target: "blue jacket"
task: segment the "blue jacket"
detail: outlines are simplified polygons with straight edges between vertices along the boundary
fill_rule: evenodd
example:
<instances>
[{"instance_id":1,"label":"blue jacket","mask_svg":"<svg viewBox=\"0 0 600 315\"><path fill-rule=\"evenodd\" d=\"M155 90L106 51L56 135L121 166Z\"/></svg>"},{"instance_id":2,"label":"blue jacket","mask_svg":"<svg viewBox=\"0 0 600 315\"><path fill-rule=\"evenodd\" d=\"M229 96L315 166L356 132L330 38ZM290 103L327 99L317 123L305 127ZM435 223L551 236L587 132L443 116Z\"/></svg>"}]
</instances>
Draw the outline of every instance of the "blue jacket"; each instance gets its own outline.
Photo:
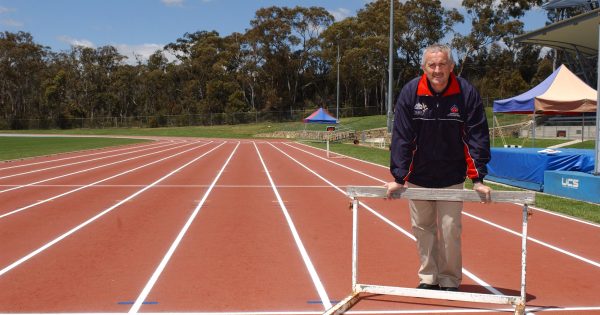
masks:
<instances>
[{"instance_id":1,"label":"blue jacket","mask_svg":"<svg viewBox=\"0 0 600 315\"><path fill-rule=\"evenodd\" d=\"M437 95L433 92L425 75L412 80L404 86L396 102L391 148L391 161L390 170L396 181L401 184L407 181L423 187L434 188L441 188L464 182L466 176L474 182L482 181L487 172L486 164L490 161L489 130L482 102L479 94L473 86L464 79L451 74L448 86L443 92Z\"/></svg>"}]
</instances>

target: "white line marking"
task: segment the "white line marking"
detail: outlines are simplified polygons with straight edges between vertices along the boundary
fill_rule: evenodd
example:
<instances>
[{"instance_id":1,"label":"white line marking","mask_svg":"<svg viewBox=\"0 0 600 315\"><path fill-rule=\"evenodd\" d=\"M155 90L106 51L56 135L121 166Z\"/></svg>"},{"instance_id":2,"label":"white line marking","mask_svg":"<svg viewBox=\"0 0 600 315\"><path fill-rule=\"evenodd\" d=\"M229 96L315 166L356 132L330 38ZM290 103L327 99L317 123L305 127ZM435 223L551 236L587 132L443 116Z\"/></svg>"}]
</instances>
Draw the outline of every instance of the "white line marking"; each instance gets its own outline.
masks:
<instances>
[{"instance_id":1,"label":"white line marking","mask_svg":"<svg viewBox=\"0 0 600 315\"><path fill-rule=\"evenodd\" d=\"M595 266L600 268L600 263L596 262L592 260L575 254L568 251L555 246L536 239L532 237L526 238L538 244L549 248L577 259ZM499 225L492 222L476 216L467 212L463 210L464 214L470 217L495 227L510 233L522 237L522 234L511 230L505 227ZM307 151L297 148L293 146L289 146L301 151L305 152L314 156L347 169L359 174L366 175L359 171L354 169L319 156ZM375 179L375 177L369 176L367 177ZM383 183L385 183L385 181L378 179Z\"/></svg>"},{"instance_id":2,"label":"white line marking","mask_svg":"<svg viewBox=\"0 0 600 315\"><path fill-rule=\"evenodd\" d=\"M532 206L529 206L529 209L531 209L545 213L550 215L557 216L562 218L592 226L593 227L600 228L600 224L573 217L560 213L554 212L540 208Z\"/></svg>"},{"instance_id":3,"label":"white line marking","mask_svg":"<svg viewBox=\"0 0 600 315\"><path fill-rule=\"evenodd\" d=\"M133 305L129 311L129 313L137 313L158 279L180 243L208 197L216 183L219 179L240 145L238 141L238 143L231 153L205 193L193 212L181 230L163 258L147 283Z\"/></svg>"},{"instance_id":4,"label":"white line marking","mask_svg":"<svg viewBox=\"0 0 600 315\"><path fill-rule=\"evenodd\" d=\"M531 241L554 250L582 261L592 265L600 268L600 263L594 261L567 251L560 248L544 242L536 239L532 237L527 237L527 239ZM464 214L472 218L480 221L502 230L509 233L517 236L521 238L522 234L487 220L468 213L463 211Z\"/></svg>"},{"instance_id":5,"label":"white line marking","mask_svg":"<svg viewBox=\"0 0 600 315\"><path fill-rule=\"evenodd\" d=\"M137 146L129 146L125 148L120 148L120 149L97 152L89 154L85 154L55 159L49 160L18 165L0 168L0 171L4 170L24 167L55 162L72 159L102 154L107 154L115 152L140 148L152 146L160 147L163 144L160 142L155 142L151 143ZM56 153L59 154L67 154L71 152L69 152ZM89 149L92 150L99 150L97 149ZM14 161L19 161L17 160L11 160Z\"/></svg>"},{"instance_id":6,"label":"white line marking","mask_svg":"<svg viewBox=\"0 0 600 315\"><path fill-rule=\"evenodd\" d=\"M363 202L358 201L363 207L378 217L414 241L416 241L415 237L410 233L399 226L395 224L390 220L386 218ZM271 144L275 148L288 157L307 170L312 173L347 197L346 192L313 170L309 168L277 147ZM462 271L474 281L485 288L492 293L498 295L504 295L499 291L470 272L463 267Z\"/></svg>"},{"instance_id":7,"label":"white line marking","mask_svg":"<svg viewBox=\"0 0 600 315\"><path fill-rule=\"evenodd\" d=\"M223 143L181 166L142 189L131 195L122 201L99 213L91 218L65 233L25 256L14 262L1 270L0 271L0 277L11 270L40 253L81 229L128 201L134 198L155 185L174 174L220 147L225 144Z\"/></svg>"},{"instance_id":8,"label":"white line marking","mask_svg":"<svg viewBox=\"0 0 600 315\"><path fill-rule=\"evenodd\" d=\"M325 310L330 309L332 305L318 274L302 241L290 215L284 203L272 178L268 169L256 144L254 142L254 146L267 176L278 202L287 222L300 253L317 291L322 302Z\"/></svg>"},{"instance_id":9,"label":"white line marking","mask_svg":"<svg viewBox=\"0 0 600 315\"><path fill-rule=\"evenodd\" d=\"M367 310L359 311L348 311L344 314L363 314L367 315L376 314L444 314L467 313L491 313L489 312L513 313L515 309L509 308L497 308L495 309L439 309L417 310L383 310L371 311ZM319 311L259 311L231 312L168 312L168 314L177 315L316 315L324 313ZM588 307L562 307L548 308L538 307L528 308L526 311L527 314L533 314L530 312L579 312L600 311L600 306L592 306ZM128 314L122 312L100 313L91 313L19 313L19 315L123 315ZM143 315L164 315L167 313L148 312L144 312ZM11 313L0 313L0 315L15 315Z\"/></svg>"},{"instance_id":10,"label":"white line marking","mask_svg":"<svg viewBox=\"0 0 600 315\"><path fill-rule=\"evenodd\" d=\"M565 219L592 226L600 228L600 224L573 217L556 212L551 211L544 209L530 206L529 208L537 210L543 212L547 214L561 217ZM379 164L368 161L362 160L349 156L338 153L334 153L346 158L368 164L387 169L390 168ZM299 142L293 142L300 145L325 152L325 150L320 148L315 147ZM499 185L505 185L503 186L514 187L512 186L503 184L490 181ZM319 156L314 154L307 151L301 150L303 151L314 155L321 158L323 158ZM302 150L294 146L290 145L291 147ZM514 203L518 205L523 206L522 204Z\"/></svg>"},{"instance_id":11,"label":"white line marking","mask_svg":"<svg viewBox=\"0 0 600 315\"><path fill-rule=\"evenodd\" d=\"M198 188L209 187L209 185L199 184L196 185L192 184L168 184L166 185L156 185L155 188ZM39 185L35 184L31 184L30 187L48 188L65 187L79 187L86 186L86 184L45 184ZM223 188L271 188L271 185L217 185L214 187ZM143 187L146 185L138 184L109 184L105 185L95 185L95 187L115 188L130 187ZM278 188L330 188L329 186L321 185L279 185ZM0 185L0 187L17 187L22 185Z\"/></svg>"},{"instance_id":12,"label":"white line marking","mask_svg":"<svg viewBox=\"0 0 600 315\"><path fill-rule=\"evenodd\" d=\"M14 214L25 210L44 203L51 201L70 194L86 188L94 186L98 183L110 180L123 175L137 170L157 163L174 157L209 144L211 142L186 150L164 158L151 162L123 172L103 179L86 185L63 193L37 202L11 211L0 215L0 219Z\"/></svg>"},{"instance_id":13,"label":"white line marking","mask_svg":"<svg viewBox=\"0 0 600 315\"><path fill-rule=\"evenodd\" d=\"M172 150L187 146L191 144L184 144L184 145L173 147L166 149L145 154L109 163L97 166L90 168L77 171L61 175L31 183L22 185L14 185L14 187L0 191L0 193L3 193L23 188L32 186L36 184L42 183L61 178L66 177L73 175L82 173L96 169L116 164L147 156Z\"/></svg>"},{"instance_id":14,"label":"white line marking","mask_svg":"<svg viewBox=\"0 0 600 315\"><path fill-rule=\"evenodd\" d=\"M146 148L144 149L136 150L128 152L121 153L113 155L101 157L70 163L62 164L45 168L33 170L25 172L14 174L3 176L0 177L0 179L4 179L24 175L43 171L60 168L68 166L80 164L109 158L138 152L150 150L155 148ZM161 145L160 147L170 146L172 144Z\"/></svg>"}]
</instances>

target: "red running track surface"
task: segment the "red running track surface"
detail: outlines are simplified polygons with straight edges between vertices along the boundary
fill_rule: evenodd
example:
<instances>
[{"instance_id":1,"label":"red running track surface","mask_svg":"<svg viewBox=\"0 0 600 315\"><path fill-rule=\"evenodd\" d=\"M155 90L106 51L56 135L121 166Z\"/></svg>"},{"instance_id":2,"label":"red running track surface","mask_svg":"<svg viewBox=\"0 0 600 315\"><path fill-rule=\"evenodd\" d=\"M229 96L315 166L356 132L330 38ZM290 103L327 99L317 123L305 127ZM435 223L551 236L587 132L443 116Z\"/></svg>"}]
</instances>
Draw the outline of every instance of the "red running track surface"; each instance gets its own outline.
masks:
<instances>
[{"instance_id":1,"label":"red running track surface","mask_svg":"<svg viewBox=\"0 0 600 315\"><path fill-rule=\"evenodd\" d=\"M154 143L28 159L0 164L0 313L118 313L275 314L319 314L351 292L351 247L352 215L344 188L349 185L381 185L392 178L386 168L343 156L327 158L324 151L293 142L278 141L162 139ZM567 218L534 209L529 225L527 303L529 313L600 314L600 226ZM461 291L519 295L521 209L520 205L466 203L463 218L463 251L465 274ZM417 285L417 255L411 232L406 200L363 200L377 215L361 207L359 233L359 283L412 287ZM366 295L350 312L357 314L415 314L512 313L510 306Z\"/></svg>"}]
</instances>

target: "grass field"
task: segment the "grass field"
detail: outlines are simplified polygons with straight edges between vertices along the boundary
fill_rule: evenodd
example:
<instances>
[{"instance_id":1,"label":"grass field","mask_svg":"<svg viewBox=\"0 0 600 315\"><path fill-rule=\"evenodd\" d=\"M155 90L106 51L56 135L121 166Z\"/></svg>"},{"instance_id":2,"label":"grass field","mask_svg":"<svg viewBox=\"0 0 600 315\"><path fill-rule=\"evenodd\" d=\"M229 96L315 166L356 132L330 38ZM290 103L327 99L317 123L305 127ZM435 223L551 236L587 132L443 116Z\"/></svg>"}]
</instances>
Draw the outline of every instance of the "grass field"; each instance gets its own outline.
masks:
<instances>
[{"instance_id":1,"label":"grass field","mask_svg":"<svg viewBox=\"0 0 600 315\"><path fill-rule=\"evenodd\" d=\"M147 141L148 140L112 138L89 138L43 137L0 137L0 161L18 159L30 157L39 156L75 151L130 144Z\"/></svg>"}]
</instances>

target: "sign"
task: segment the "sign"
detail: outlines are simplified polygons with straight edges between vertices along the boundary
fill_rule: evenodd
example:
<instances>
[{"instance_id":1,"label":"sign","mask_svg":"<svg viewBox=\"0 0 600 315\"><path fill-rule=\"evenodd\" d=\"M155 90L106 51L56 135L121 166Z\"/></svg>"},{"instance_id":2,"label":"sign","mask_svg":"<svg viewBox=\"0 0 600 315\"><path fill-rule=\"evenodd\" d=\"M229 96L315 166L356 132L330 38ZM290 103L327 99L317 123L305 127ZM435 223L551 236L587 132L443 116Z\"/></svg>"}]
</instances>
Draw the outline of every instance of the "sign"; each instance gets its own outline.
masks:
<instances>
[{"instance_id":1,"label":"sign","mask_svg":"<svg viewBox=\"0 0 600 315\"><path fill-rule=\"evenodd\" d=\"M330 132L335 131L335 126L327 126L326 129L326 131Z\"/></svg>"},{"instance_id":2,"label":"sign","mask_svg":"<svg viewBox=\"0 0 600 315\"><path fill-rule=\"evenodd\" d=\"M570 171L544 171L544 193L580 200L589 202L600 203L600 176L596 176L587 173Z\"/></svg>"}]
</instances>

